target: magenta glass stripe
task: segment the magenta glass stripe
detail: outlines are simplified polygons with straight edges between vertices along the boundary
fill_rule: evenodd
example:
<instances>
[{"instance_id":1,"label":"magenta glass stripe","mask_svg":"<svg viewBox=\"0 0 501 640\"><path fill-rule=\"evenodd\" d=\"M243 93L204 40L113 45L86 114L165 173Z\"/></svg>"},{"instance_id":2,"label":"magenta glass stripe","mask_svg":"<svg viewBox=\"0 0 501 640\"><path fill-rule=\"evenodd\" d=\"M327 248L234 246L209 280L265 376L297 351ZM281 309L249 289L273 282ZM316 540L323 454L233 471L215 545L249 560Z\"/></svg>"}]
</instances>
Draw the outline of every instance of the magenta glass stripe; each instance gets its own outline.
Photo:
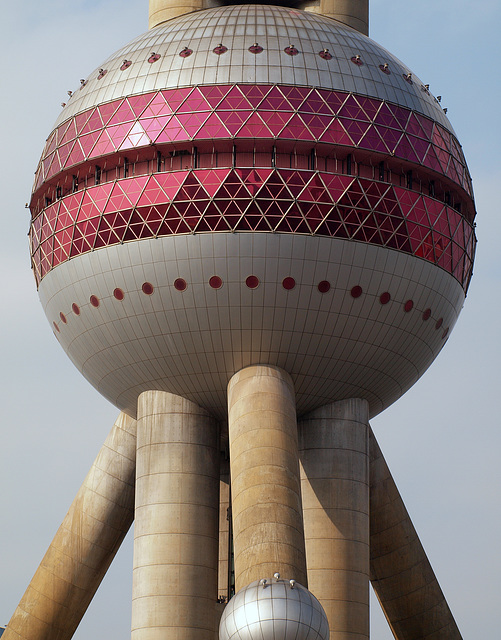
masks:
<instances>
[{"instance_id":1,"label":"magenta glass stripe","mask_svg":"<svg viewBox=\"0 0 501 640\"><path fill-rule=\"evenodd\" d=\"M431 198L402 188L344 175L293 169L228 169L197 169L121 179L115 183L105 183L68 195L45 209L32 223L30 239L34 271L38 283L54 267L70 258L92 250L124 242L193 232L272 231L283 233L301 233L352 239L403 251L433 262L448 271L466 287L470 277L474 251L470 225L450 207Z\"/></svg>"},{"instance_id":2,"label":"magenta glass stripe","mask_svg":"<svg viewBox=\"0 0 501 640\"><path fill-rule=\"evenodd\" d=\"M339 145L357 145L363 149L390 154L442 173L471 193L466 164L459 144L452 135L441 126L422 115L389 103L337 91L317 90L306 87L239 85L214 86L164 90L120 99L85 111L63 124L50 136L37 170L35 190L39 189L46 180L86 160L92 160L112 153L176 141L212 140L216 138L269 138L278 137Z\"/></svg>"}]
</instances>

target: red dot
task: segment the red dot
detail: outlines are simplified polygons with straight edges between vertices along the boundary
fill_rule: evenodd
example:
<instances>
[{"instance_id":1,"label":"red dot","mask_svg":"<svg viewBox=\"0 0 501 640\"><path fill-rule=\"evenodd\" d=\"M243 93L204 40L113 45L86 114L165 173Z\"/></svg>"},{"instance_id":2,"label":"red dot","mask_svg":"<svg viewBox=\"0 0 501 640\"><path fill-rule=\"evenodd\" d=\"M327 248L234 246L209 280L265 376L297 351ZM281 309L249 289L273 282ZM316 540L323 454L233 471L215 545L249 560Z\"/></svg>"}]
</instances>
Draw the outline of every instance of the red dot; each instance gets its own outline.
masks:
<instances>
[{"instance_id":1,"label":"red dot","mask_svg":"<svg viewBox=\"0 0 501 640\"><path fill-rule=\"evenodd\" d=\"M443 318L439 318L436 323L435 325L435 329L437 330L442 326L443 322Z\"/></svg>"},{"instance_id":2,"label":"red dot","mask_svg":"<svg viewBox=\"0 0 501 640\"><path fill-rule=\"evenodd\" d=\"M286 277L282 282L282 284L283 288L287 290L291 290L294 288L296 283L294 278L290 277Z\"/></svg>"},{"instance_id":3,"label":"red dot","mask_svg":"<svg viewBox=\"0 0 501 640\"><path fill-rule=\"evenodd\" d=\"M147 282L144 282L142 286L142 290L146 295L150 295L153 293L154 289L153 285L151 283Z\"/></svg>"},{"instance_id":4,"label":"red dot","mask_svg":"<svg viewBox=\"0 0 501 640\"><path fill-rule=\"evenodd\" d=\"M98 307L99 307L100 302L98 297L94 295L91 295L90 297L90 301L91 305L97 308Z\"/></svg>"},{"instance_id":5,"label":"red dot","mask_svg":"<svg viewBox=\"0 0 501 640\"><path fill-rule=\"evenodd\" d=\"M257 288L259 284L259 280L255 275L251 275L246 278L246 284L248 288L253 289Z\"/></svg>"},{"instance_id":6,"label":"red dot","mask_svg":"<svg viewBox=\"0 0 501 640\"><path fill-rule=\"evenodd\" d=\"M388 304L391 298L389 292L386 292L382 293L379 299L381 304L384 305Z\"/></svg>"},{"instance_id":7,"label":"red dot","mask_svg":"<svg viewBox=\"0 0 501 640\"><path fill-rule=\"evenodd\" d=\"M412 309L414 305L413 301L411 300L407 300L404 305L404 311L406 312L410 312Z\"/></svg>"},{"instance_id":8,"label":"red dot","mask_svg":"<svg viewBox=\"0 0 501 640\"><path fill-rule=\"evenodd\" d=\"M431 312L432 313L430 308L427 308L423 313L422 317L423 321L427 321L431 316Z\"/></svg>"},{"instance_id":9,"label":"red dot","mask_svg":"<svg viewBox=\"0 0 501 640\"><path fill-rule=\"evenodd\" d=\"M185 280L181 278L177 278L174 282L174 286L176 290L181 291L182 291L186 290L187 286L187 284Z\"/></svg>"},{"instance_id":10,"label":"red dot","mask_svg":"<svg viewBox=\"0 0 501 640\"><path fill-rule=\"evenodd\" d=\"M448 327L443 331L442 338L443 339L445 339L447 336L449 331L449 327Z\"/></svg>"},{"instance_id":11,"label":"red dot","mask_svg":"<svg viewBox=\"0 0 501 640\"><path fill-rule=\"evenodd\" d=\"M60 330L56 322L53 322L53 325L56 331L59 332L60 332Z\"/></svg>"},{"instance_id":12,"label":"red dot","mask_svg":"<svg viewBox=\"0 0 501 640\"><path fill-rule=\"evenodd\" d=\"M115 288L113 292L114 297L118 300L121 301L124 299L124 293L122 289L120 288Z\"/></svg>"},{"instance_id":13,"label":"red dot","mask_svg":"<svg viewBox=\"0 0 501 640\"><path fill-rule=\"evenodd\" d=\"M76 315L80 315L80 310L79 306L75 303L72 304L72 309L75 314Z\"/></svg>"},{"instance_id":14,"label":"red dot","mask_svg":"<svg viewBox=\"0 0 501 640\"><path fill-rule=\"evenodd\" d=\"M353 298L357 298L361 296L362 294L362 289L359 285L355 286L351 289L351 295Z\"/></svg>"},{"instance_id":15,"label":"red dot","mask_svg":"<svg viewBox=\"0 0 501 640\"><path fill-rule=\"evenodd\" d=\"M65 315L61 312L60 313L60 317L61 321L65 324L67 324L67 320Z\"/></svg>"},{"instance_id":16,"label":"red dot","mask_svg":"<svg viewBox=\"0 0 501 640\"><path fill-rule=\"evenodd\" d=\"M212 276L209 280L209 284L211 288L216 289L222 288L221 287L223 283L222 279L218 276Z\"/></svg>"},{"instance_id":17,"label":"red dot","mask_svg":"<svg viewBox=\"0 0 501 640\"><path fill-rule=\"evenodd\" d=\"M329 281L322 281L318 284L318 288L319 292L324 293L325 293L329 291L331 286Z\"/></svg>"}]
</instances>

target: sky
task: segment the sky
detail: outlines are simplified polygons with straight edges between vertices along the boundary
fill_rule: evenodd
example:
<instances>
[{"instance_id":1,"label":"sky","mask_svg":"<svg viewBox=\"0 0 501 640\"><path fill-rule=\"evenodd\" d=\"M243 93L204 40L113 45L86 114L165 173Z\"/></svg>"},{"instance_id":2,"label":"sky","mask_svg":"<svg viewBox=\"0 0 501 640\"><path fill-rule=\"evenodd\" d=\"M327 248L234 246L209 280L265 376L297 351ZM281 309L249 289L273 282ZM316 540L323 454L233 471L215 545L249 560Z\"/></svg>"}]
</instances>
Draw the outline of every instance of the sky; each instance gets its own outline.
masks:
<instances>
[{"instance_id":1,"label":"sky","mask_svg":"<svg viewBox=\"0 0 501 640\"><path fill-rule=\"evenodd\" d=\"M464 639L500 637L501 615L499 606L501 505L501 422L499 414L501 343L499 327L501 280L500 250L501 220L497 190L501 183L499 110L501 91L499 80L501 5L498 0L422 0L412 3L402 0L372 0L370 7L370 36L398 57L441 98L466 155L475 188L478 244L474 275L462 315L444 349L426 375L403 397L371 423ZM42 148L69 90L78 89L79 81L122 45L147 29L147 0L28 0L3 3L0 33L4 54L0 83L3 160L0 173L1 215L6 231L0 235L1 446L0 475L0 625L7 623L114 421L118 411L95 391L73 366L59 346L41 309L30 267L27 236L29 216L24 204L29 200L34 173ZM113 640L130 636L132 538L129 534L74 636L75 640ZM374 598L371 613L371 640L391 640L393 636Z\"/></svg>"}]
</instances>

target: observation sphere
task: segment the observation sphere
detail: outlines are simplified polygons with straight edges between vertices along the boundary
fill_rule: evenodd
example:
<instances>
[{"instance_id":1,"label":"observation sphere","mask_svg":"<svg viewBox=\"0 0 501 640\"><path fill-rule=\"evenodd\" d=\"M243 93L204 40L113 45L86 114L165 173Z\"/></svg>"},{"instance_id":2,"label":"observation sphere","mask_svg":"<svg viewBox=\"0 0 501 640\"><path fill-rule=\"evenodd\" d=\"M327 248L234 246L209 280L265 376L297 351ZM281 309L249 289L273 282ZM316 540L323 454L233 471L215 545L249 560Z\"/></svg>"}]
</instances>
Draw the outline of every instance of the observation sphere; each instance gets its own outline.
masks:
<instances>
[{"instance_id":1,"label":"observation sphere","mask_svg":"<svg viewBox=\"0 0 501 640\"><path fill-rule=\"evenodd\" d=\"M299 640L329 640L329 624L323 607L308 589L297 583L292 587L289 580L267 579L264 585L262 580L253 582L239 591L227 604L222 615L219 628L219 640L285 640L290 637Z\"/></svg>"},{"instance_id":2,"label":"observation sphere","mask_svg":"<svg viewBox=\"0 0 501 640\"><path fill-rule=\"evenodd\" d=\"M70 97L47 140L35 177L30 234L32 264L44 310L62 347L84 376L117 407L135 417L137 395L154 388L186 397L223 419L226 414L226 386L233 373L250 364L272 364L287 370L295 383L298 414L350 396L368 399L371 417L385 409L418 380L443 347L462 307L472 271L475 242L473 223L475 214L471 182L462 151L445 113L428 89L406 66L369 38L330 18L285 7L236 4L182 15L144 33L102 63Z\"/></svg>"}]
</instances>

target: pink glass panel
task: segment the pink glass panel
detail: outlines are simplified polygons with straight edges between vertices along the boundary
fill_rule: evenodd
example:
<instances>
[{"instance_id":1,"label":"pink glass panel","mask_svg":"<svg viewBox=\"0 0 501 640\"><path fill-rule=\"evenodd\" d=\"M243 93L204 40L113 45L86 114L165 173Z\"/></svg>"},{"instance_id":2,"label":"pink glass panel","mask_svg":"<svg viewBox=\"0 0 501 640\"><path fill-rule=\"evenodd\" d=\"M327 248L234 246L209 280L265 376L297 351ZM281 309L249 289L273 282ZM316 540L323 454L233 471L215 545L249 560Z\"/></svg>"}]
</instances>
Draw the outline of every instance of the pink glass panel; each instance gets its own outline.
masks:
<instances>
[{"instance_id":1,"label":"pink glass panel","mask_svg":"<svg viewBox=\"0 0 501 640\"><path fill-rule=\"evenodd\" d=\"M281 86L281 92L287 99L293 109L299 109L301 105L311 92L311 89L306 87L285 86Z\"/></svg>"},{"instance_id":2,"label":"pink glass panel","mask_svg":"<svg viewBox=\"0 0 501 640\"><path fill-rule=\"evenodd\" d=\"M97 131L103 128L103 124L99 109L95 108L92 112L89 118L86 123L82 128L81 133L80 131L80 136L87 133Z\"/></svg>"},{"instance_id":3,"label":"pink glass panel","mask_svg":"<svg viewBox=\"0 0 501 640\"><path fill-rule=\"evenodd\" d=\"M66 162L66 167L73 166L82 162L85 157L80 144L79 140L77 140L74 145L70 152L69 156Z\"/></svg>"},{"instance_id":4,"label":"pink glass panel","mask_svg":"<svg viewBox=\"0 0 501 640\"><path fill-rule=\"evenodd\" d=\"M93 149L93 156L96 157L115 152L116 147L111 139L107 130L103 130L100 136Z\"/></svg>"},{"instance_id":5,"label":"pink glass panel","mask_svg":"<svg viewBox=\"0 0 501 640\"><path fill-rule=\"evenodd\" d=\"M204 96L206 101L212 109L219 108L220 103L222 99L226 96L232 87L229 85L210 85L208 86L203 86L199 88L200 93ZM190 97L190 103L191 101L191 95Z\"/></svg>"},{"instance_id":6,"label":"pink glass panel","mask_svg":"<svg viewBox=\"0 0 501 640\"><path fill-rule=\"evenodd\" d=\"M356 120L366 121L368 120L367 116L359 104L357 100L353 95L349 95L343 105L339 110L338 115L347 118L358 119Z\"/></svg>"},{"instance_id":7,"label":"pink glass panel","mask_svg":"<svg viewBox=\"0 0 501 640\"><path fill-rule=\"evenodd\" d=\"M126 122L131 122L135 120L135 115L126 99L124 99L114 113L106 125L109 127L112 125L119 125Z\"/></svg>"},{"instance_id":8,"label":"pink glass panel","mask_svg":"<svg viewBox=\"0 0 501 640\"><path fill-rule=\"evenodd\" d=\"M271 136L271 132L263 121L259 114L255 112L248 119L242 127L238 132L238 137L242 137L257 138L262 137L267 138Z\"/></svg>"},{"instance_id":9,"label":"pink glass panel","mask_svg":"<svg viewBox=\"0 0 501 640\"><path fill-rule=\"evenodd\" d=\"M212 110L211 106L204 96L200 88L195 87L189 96L189 99L183 102L176 110L176 114L182 114L204 112L210 111Z\"/></svg>"},{"instance_id":10,"label":"pink glass panel","mask_svg":"<svg viewBox=\"0 0 501 640\"><path fill-rule=\"evenodd\" d=\"M300 110L303 114L303 112L332 116L333 112L331 108L327 104L323 98L321 91L314 89L309 95L306 99L301 105Z\"/></svg>"},{"instance_id":11,"label":"pink glass panel","mask_svg":"<svg viewBox=\"0 0 501 640\"><path fill-rule=\"evenodd\" d=\"M155 141L157 143L172 142L178 140L184 140L188 139L188 135L181 124L176 117L173 116L167 123L164 128L162 132L158 135Z\"/></svg>"},{"instance_id":12,"label":"pink glass panel","mask_svg":"<svg viewBox=\"0 0 501 640\"><path fill-rule=\"evenodd\" d=\"M219 117L226 128L231 135L235 135L242 126L245 121L250 117L251 113L250 111L218 111Z\"/></svg>"},{"instance_id":13,"label":"pink glass panel","mask_svg":"<svg viewBox=\"0 0 501 640\"><path fill-rule=\"evenodd\" d=\"M82 133L87 122L92 113L92 110L88 110L78 114L74 119L75 129L78 136ZM71 126L68 130L68 134L71 132Z\"/></svg>"},{"instance_id":14,"label":"pink glass panel","mask_svg":"<svg viewBox=\"0 0 501 640\"><path fill-rule=\"evenodd\" d=\"M218 106L218 112L222 110L249 110L253 107L251 104L243 94L238 86L233 86L223 99Z\"/></svg>"},{"instance_id":15,"label":"pink glass panel","mask_svg":"<svg viewBox=\"0 0 501 640\"><path fill-rule=\"evenodd\" d=\"M81 136L79 139L85 158L93 156L92 150L96 142L99 138L102 132L99 131L94 131L94 132Z\"/></svg>"},{"instance_id":16,"label":"pink glass panel","mask_svg":"<svg viewBox=\"0 0 501 640\"><path fill-rule=\"evenodd\" d=\"M383 153L386 153L388 150L384 142L379 134L376 126L371 125L366 131L360 140L359 146L363 148L369 149Z\"/></svg>"},{"instance_id":17,"label":"pink glass panel","mask_svg":"<svg viewBox=\"0 0 501 640\"><path fill-rule=\"evenodd\" d=\"M261 111L260 107L260 115L270 131L272 136L277 136L281 133L285 126L291 119L294 115L289 111L279 111L275 112L271 111ZM280 136L283 137L283 134Z\"/></svg>"},{"instance_id":18,"label":"pink glass panel","mask_svg":"<svg viewBox=\"0 0 501 640\"><path fill-rule=\"evenodd\" d=\"M276 87L272 87L272 89L268 93L259 106L260 111L266 110L277 111L279 110L292 111L292 106L280 90Z\"/></svg>"},{"instance_id":19,"label":"pink glass panel","mask_svg":"<svg viewBox=\"0 0 501 640\"><path fill-rule=\"evenodd\" d=\"M285 127L280 134L281 138L290 138L296 140L312 140L315 138L312 134L308 129L306 125L299 114L295 114L289 121Z\"/></svg>"},{"instance_id":20,"label":"pink glass panel","mask_svg":"<svg viewBox=\"0 0 501 640\"><path fill-rule=\"evenodd\" d=\"M258 106L268 92L271 90L272 86L270 85L241 85L239 86L241 93L246 97L249 102L254 108Z\"/></svg>"},{"instance_id":21,"label":"pink glass panel","mask_svg":"<svg viewBox=\"0 0 501 640\"><path fill-rule=\"evenodd\" d=\"M139 146L143 146L151 144L151 140L145 132L141 125L137 122L136 122L120 147L121 150L132 148Z\"/></svg>"},{"instance_id":22,"label":"pink glass panel","mask_svg":"<svg viewBox=\"0 0 501 640\"><path fill-rule=\"evenodd\" d=\"M200 138L207 138L211 139L218 138L225 138L229 136L229 132L224 126L221 120L217 114L213 112L205 122L202 127L195 137Z\"/></svg>"},{"instance_id":23,"label":"pink glass panel","mask_svg":"<svg viewBox=\"0 0 501 640\"><path fill-rule=\"evenodd\" d=\"M401 131L379 126L378 128L378 132L385 144L389 152L394 152L401 137L403 136Z\"/></svg>"},{"instance_id":24,"label":"pink glass panel","mask_svg":"<svg viewBox=\"0 0 501 640\"><path fill-rule=\"evenodd\" d=\"M109 122L114 113L120 105L119 101L114 101L114 102L102 104L97 107L100 113L104 126L106 126Z\"/></svg>"},{"instance_id":25,"label":"pink glass panel","mask_svg":"<svg viewBox=\"0 0 501 640\"><path fill-rule=\"evenodd\" d=\"M141 114L141 118L144 119L152 117L170 115L172 111L171 107L168 105L162 92L158 92L153 98L148 105Z\"/></svg>"},{"instance_id":26,"label":"pink glass panel","mask_svg":"<svg viewBox=\"0 0 501 640\"><path fill-rule=\"evenodd\" d=\"M301 113L301 117L315 139L320 139L323 133L332 121L332 117L324 115L314 114Z\"/></svg>"},{"instance_id":27,"label":"pink glass panel","mask_svg":"<svg viewBox=\"0 0 501 640\"><path fill-rule=\"evenodd\" d=\"M321 137L321 142L331 143L336 144L343 145L347 145L351 146L353 143L340 121L337 119L332 121L328 128Z\"/></svg>"},{"instance_id":28,"label":"pink glass panel","mask_svg":"<svg viewBox=\"0 0 501 640\"><path fill-rule=\"evenodd\" d=\"M122 144L133 127L133 123L130 122L125 124L120 124L112 126L108 126L107 131L111 139L117 148Z\"/></svg>"},{"instance_id":29,"label":"pink glass panel","mask_svg":"<svg viewBox=\"0 0 501 640\"><path fill-rule=\"evenodd\" d=\"M154 91L149 93L143 94L135 96L128 96L127 100L135 116L138 117L142 114L152 99L157 95Z\"/></svg>"},{"instance_id":30,"label":"pink glass panel","mask_svg":"<svg viewBox=\"0 0 501 640\"><path fill-rule=\"evenodd\" d=\"M180 89L170 90L166 90L162 92L165 99L168 104L173 112L181 106L184 101L190 94L193 90L193 87L185 87Z\"/></svg>"}]
</instances>

